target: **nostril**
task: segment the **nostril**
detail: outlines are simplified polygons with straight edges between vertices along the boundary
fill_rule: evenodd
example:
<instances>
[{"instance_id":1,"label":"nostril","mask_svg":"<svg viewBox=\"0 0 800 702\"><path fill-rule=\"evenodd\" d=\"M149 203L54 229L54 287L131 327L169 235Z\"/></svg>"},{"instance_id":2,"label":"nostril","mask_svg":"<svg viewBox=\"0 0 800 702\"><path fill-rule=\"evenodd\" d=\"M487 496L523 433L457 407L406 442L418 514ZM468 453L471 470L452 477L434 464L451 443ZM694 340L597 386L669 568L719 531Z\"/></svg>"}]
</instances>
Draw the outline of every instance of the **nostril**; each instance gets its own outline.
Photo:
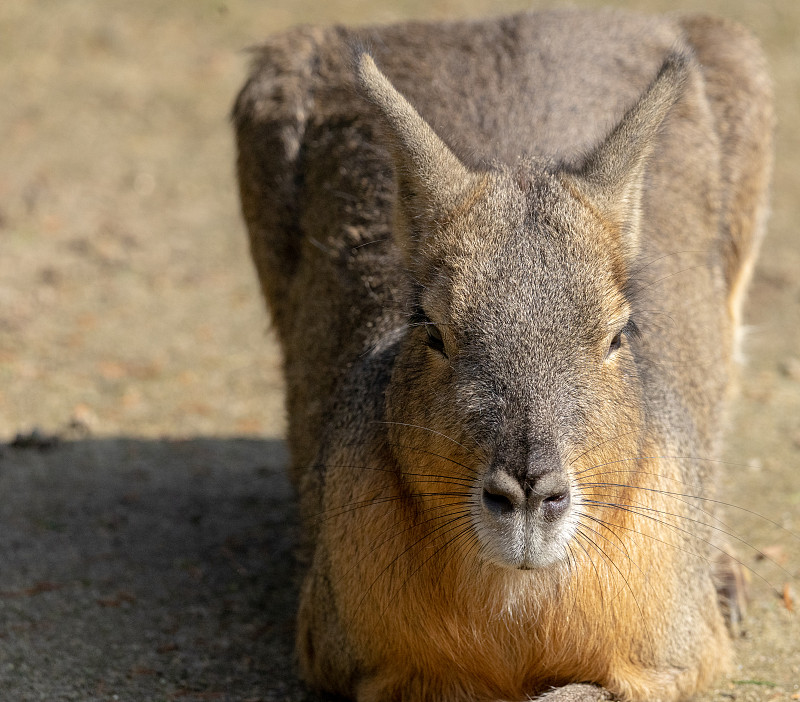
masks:
<instances>
[{"instance_id":1,"label":"nostril","mask_svg":"<svg viewBox=\"0 0 800 702\"><path fill-rule=\"evenodd\" d=\"M514 511L514 506L512 502L507 496L500 494L496 494L484 489L482 496L484 506L491 512L498 515L507 515Z\"/></svg>"},{"instance_id":2,"label":"nostril","mask_svg":"<svg viewBox=\"0 0 800 702\"><path fill-rule=\"evenodd\" d=\"M568 493L561 493L559 494L553 495L546 498L543 501L547 503L555 503L562 502L569 499Z\"/></svg>"},{"instance_id":3,"label":"nostril","mask_svg":"<svg viewBox=\"0 0 800 702\"><path fill-rule=\"evenodd\" d=\"M509 516L524 506L525 502L524 492L518 480L505 472L493 471L484 478L482 497L483 507L496 518Z\"/></svg>"},{"instance_id":4,"label":"nostril","mask_svg":"<svg viewBox=\"0 0 800 702\"><path fill-rule=\"evenodd\" d=\"M566 491L554 494L542 500L541 507L545 518L552 521L561 517L566 511L570 504L570 496L569 491Z\"/></svg>"}]
</instances>

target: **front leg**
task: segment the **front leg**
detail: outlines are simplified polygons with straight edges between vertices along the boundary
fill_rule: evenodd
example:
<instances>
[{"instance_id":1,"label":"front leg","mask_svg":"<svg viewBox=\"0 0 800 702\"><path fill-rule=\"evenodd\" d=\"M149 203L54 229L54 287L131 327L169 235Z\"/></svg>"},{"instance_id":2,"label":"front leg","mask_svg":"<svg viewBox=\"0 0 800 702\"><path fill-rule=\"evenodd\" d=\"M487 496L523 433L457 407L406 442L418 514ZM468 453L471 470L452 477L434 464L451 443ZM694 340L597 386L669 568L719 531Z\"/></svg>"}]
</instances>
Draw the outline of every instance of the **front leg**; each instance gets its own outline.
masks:
<instances>
[{"instance_id":1,"label":"front leg","mask_svg":"<svg viewBox=\"0 0 800 702\"><path fill-rule=\"evenodd\" d=\"M594 685L584 684L571 684L566 686L554 689L534 699L538 702L598 702L611 700L615 699L609 691Z\"/></svg>"}]
</instances>

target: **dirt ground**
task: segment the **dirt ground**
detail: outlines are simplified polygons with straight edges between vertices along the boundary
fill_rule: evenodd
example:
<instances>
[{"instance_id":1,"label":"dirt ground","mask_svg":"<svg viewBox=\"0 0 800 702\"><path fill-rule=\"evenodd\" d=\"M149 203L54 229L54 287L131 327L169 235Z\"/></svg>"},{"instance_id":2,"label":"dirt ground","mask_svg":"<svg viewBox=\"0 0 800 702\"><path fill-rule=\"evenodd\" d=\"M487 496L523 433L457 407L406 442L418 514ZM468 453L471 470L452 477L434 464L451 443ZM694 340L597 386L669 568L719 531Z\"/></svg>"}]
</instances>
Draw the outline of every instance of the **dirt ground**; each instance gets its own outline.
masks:
<instances>
[{"instance_id":1,"label":"dirt ground","mask_svg":"<svg viewBox=\"0 0 800 702\"><path fill-rule=\"evenodd\" d=\"M382 22L409 17L463 16L531 7L531 3L482 0L327 1L187 0L3 0L0 4L0 433L0 683L0 699L15 700L311 700L295 677L291 647L296 581L292 556L297 531L292 493L283 475L286 458L279 359L248 257L234 186L232 141L227 114L248 62L242 50L266 35L301 22ZM737 642L738 669L702 700L800 700L800 616L800 560L800 247L795 230L800 208L800 4L793 2L647 0L634 5L647 10L698 9L737 18L752 28L765 46L775 75L779 120L772 220L746 312L750 327L740 395L732 414L723 499L743 509L729 509L726 518L742 561L752 570L750 615ZM758 557L756 549L770 554L780 567Z\"/></svg>"}]
</instances>

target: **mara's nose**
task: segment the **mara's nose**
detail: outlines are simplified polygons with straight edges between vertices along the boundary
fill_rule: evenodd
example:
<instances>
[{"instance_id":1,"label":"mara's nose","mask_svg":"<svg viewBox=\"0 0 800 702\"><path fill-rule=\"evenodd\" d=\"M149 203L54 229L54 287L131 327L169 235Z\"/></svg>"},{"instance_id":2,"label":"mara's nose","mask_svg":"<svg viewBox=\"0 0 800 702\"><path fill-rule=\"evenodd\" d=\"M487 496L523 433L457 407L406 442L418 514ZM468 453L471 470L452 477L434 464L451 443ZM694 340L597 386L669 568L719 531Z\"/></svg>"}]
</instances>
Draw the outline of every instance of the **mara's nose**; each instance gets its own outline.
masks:
<instances>
[{"instance_id":1,"label":"mara's nose","mask_svg":"<svg viewBox=\"0 0 800 702\"><path fill-rule=\"evenodd\" d=\"M487 475L483 484L482 502L486 510L496 518L508 517L518 513L528 512L532 516L539 516L547 521L555 521L563 516L569 507L571 500L568 479L559 471L550 471L534 477L529 476L519 479L502 470L494 470Z\"/></svg>"}]
</instances>

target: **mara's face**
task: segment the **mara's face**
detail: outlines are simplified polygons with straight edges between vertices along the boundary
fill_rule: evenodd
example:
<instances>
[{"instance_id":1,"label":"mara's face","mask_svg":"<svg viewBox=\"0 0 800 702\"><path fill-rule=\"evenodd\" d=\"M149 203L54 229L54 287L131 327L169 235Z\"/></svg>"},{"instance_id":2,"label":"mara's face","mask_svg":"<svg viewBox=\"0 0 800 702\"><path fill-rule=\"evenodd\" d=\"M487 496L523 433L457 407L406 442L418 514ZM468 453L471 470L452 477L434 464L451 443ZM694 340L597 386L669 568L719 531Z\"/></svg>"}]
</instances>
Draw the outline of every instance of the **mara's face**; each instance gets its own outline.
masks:
<instances>
[{"instance_id":1,"label":"mara's face","mask_svg":"<svg viewBox=\"0 0 800 702\"><path fill-rule=\"evenodd\" d=\"M613 496L597 492L598 475L636 455L640 438L639 377L637 370L637 329L626 289L624 254L615 244L615 234L553 177L528 178L504 174L492 176L481 199L422 244L417 256L412 319L388 397L391 440L410 491L419 499L426 520L438 515L453 527L439 527L442 534L454 534L475 556L512 569L542 568L568 558L576 532ZM609 483L624 483L625 471L619 471Z\"/></svg>"}]
</instances>

